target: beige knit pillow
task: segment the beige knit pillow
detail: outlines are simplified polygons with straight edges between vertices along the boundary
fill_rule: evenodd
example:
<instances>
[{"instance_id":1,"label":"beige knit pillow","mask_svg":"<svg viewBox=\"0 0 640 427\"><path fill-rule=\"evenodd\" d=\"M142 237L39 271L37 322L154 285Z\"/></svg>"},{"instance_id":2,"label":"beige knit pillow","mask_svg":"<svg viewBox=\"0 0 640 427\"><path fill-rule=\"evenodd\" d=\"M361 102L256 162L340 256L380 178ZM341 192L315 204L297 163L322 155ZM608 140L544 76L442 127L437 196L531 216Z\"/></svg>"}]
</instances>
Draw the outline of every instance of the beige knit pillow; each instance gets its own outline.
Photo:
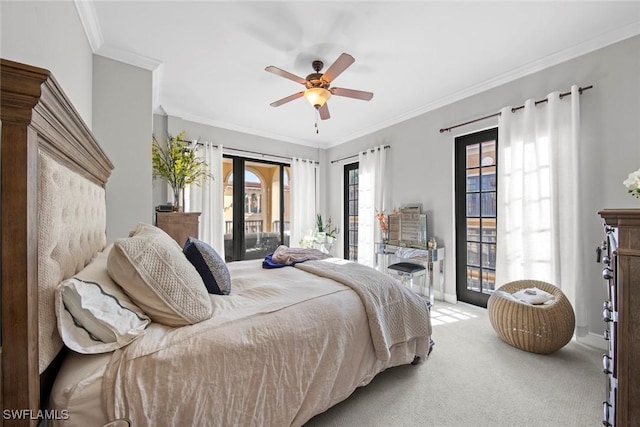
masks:
<instances>
[{"instance_id":1,"label":"beige knit pillow","mask_svg":"<svg viewBox=\"0 0 640 427\"><path fill-rule=\"evenodd\" d=\"M179 245L168 235L157 227L141 223L130 233L130 237L116 240L108 258L108 271L113 280L117 282L135 303L155 322L170 326L180 326L197 323L210 318L212 314L211 302L206 287L197 271L184 255Z\"/></svg>"}]
</instances>

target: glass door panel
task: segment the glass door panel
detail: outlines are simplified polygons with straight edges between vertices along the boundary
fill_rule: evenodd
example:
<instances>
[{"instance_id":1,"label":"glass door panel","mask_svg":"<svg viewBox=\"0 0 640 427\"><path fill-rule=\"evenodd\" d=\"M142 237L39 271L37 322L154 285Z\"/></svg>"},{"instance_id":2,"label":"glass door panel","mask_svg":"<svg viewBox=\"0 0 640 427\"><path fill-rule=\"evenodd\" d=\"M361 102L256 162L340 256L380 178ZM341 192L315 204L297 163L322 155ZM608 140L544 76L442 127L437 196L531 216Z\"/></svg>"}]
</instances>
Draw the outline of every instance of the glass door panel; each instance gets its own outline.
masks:
<instances>
[{"instance_id":1,"label":"glass door panel","mask_svg":"<svg viewBox=\"0 0 640 427\"><path fill-rule=\"evenodd\" d=\"M290 204L290 189L289 185L290 169L287 165L269 162L256 161L235 157L228 157L223 160L225 175L225 245L226 261L264 258L267 254L272 252L282 243L288 245L290 222L289 218Z\"/></svg>"},{"instance_id":2,"label":"glass door panel","mask_svg":"<svg viewBox=\"0 0 640 427\"><path fill-rule=\"evenodd\" d=\"M495 289L496 231L497 197L497 158L496 154L497 128L456 138L456 196L456 223L457 249L456 257L457 269L457 295L459 300L486 307L487 298Z\"/></svg>"},{"instance_id":3,"label":"glass door panel","mask_svg":"<svg viewBox=\"0 0 640 427\"><path fill-rule=\"evenodd\" d=\"M357 261L358 253L358 207L359 175L359 167L358 163L344 165L344 205L346 211L344 229L345 229L344 238L344 258L353 261Z\"/></svg>"},{"instance_id":4,"label":"glass door panel","mask_svg":"<svg viewBox=\"0 0 640 427\"><path fill-rule=\"evenodd\" d=\"M229 262L234 259L233 233L234 231L234 208L233 199L234 195L233 176L233 159L225 157L223 159L223 176L225 181L224 186L224 199L223 206L224 210L225 232L224 238L225 248L225 261Z\"/></svg>"}]
</instances>

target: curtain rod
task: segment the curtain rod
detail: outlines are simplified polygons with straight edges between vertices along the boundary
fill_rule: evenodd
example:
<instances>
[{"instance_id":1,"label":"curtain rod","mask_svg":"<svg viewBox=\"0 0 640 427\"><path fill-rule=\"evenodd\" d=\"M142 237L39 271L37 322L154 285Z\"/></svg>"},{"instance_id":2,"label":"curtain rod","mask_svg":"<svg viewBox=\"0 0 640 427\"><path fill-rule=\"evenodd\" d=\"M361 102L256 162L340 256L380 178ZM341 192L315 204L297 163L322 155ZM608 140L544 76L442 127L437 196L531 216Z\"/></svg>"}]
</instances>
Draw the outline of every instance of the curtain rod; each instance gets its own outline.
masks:
<instances>
[{"instance_id":1,"label":"curtain rod","mask_svg":"<svg viewBox=\"0 0 640 427\"><path fill-rule=\"evenodd\" d=\"M230 147L225 147L225 150L230 150L248 153L259 155L263 157L267 156L270 157L280 158L292 161L294 160L294 158L286 156L263 153L255 151ZM318 163L320 162L316 161L308 160L311 161L315 164L320 164ZM303 162L307 162L307 160L305 159L296 159L298 160L302 160Z\"/></svg>"},{"instance_id":2,"label":"curtain rod","mask_svg":"<svg viewBox=\"0 0 640 427\"><path fill-rule=\"evenodd\" d=\"M355 157L359 156L360 152L357 153L352 155L337 159L331 161L330 163L332 164L338 162ZM368 150L369 151L374 152L376 148L370 148L372 149L367 149L363 151L362 150L362 154L366 154ZM386 145L382 147L385 149L388 149L392 147L390 145ZM378 150L380 149L378 146Z\"/></svg>"},{"instance_id":3,"label":"curtain rod","mask_svg":"<svg viewBox=\"0 0 640 427\"><path fill-rule=\"evenodd\" d=\"M205 144L201 142L200 143L198 139L194 140L183 140L179 139L178 142L183 142L191 144L196 143L194 144L202 146ZM218 145L216 144L211 143L211 144L214 148L218 148Z\"/></svg>"},{"instance_id":4,"label":"curtain rod","mask_svg":"<svg viewBox=\"0 0 640 427\"><path fill-rule=\"evenodd\" d=\"M453 129L470 124L485 120L491 118L496 117L501 115L501 111L496 113L492 114L462 123L457 124L449 127L439 129L440 133L449 132ZM578 90L580 95L584 91L593 88L593 85L585 87L580 87ZM526 106L522 105L517 107L513 107L511 110L512 113L524 108ZM535 105L542 103L548 102L548 98L543 98L545 99L535 101ZM561 100L565 96L571 95L571 91L559 94Z\"/></svg>"},{"instance_id":5,"label":"curtain rod","mask_svg":"<svg viewBox=\"0 0 640 427\"><path fill-rule=\"evenodd\" d=\"M267 156L270 157L280 158L290 160L292 161L294 159L292 157L263 153L244 149L240 149L231 147L224 147L224 150L230 150L248 153L259 155L263 157ZM197 140L191 141L187 140L179 140L182 142L194 143L195 141L197 145L204 145ZM213 147L218 148L218 145L212 144ZM314 161L314 164L319 164L319 161ZM303 163L307 161L306 159L302 159Z\"/></svg>"}]
</instances>

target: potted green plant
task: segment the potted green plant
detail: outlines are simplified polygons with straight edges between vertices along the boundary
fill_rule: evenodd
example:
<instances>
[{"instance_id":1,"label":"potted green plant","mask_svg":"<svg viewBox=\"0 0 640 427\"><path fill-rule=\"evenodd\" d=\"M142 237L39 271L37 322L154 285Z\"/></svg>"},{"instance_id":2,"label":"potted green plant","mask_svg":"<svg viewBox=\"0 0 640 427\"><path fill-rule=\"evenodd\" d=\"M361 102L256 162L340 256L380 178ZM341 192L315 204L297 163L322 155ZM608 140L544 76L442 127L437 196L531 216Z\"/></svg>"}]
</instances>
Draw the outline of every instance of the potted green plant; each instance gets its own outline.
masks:
<instances>
[{"instance_id":1,"label":"potted green plant","mask_svg":"<svg viewBox=\"0 0 640 427\"><path fill-rule=\"evenodd\" d=\"M183 139L185 132L184 130L175 137L168 135L166 147L163 147L153 135L152 148L152 153L153 175L166 180L173 190L174 198L174 211L180 210L180 201L182 195L184 206L184 189L187 185L194 184L199 185L205 178L210 176L206 162L196 156L197 145Z\"/></svg>"},{"instance_id":2,"label":"potted green plant","mask_svg":"<svg viewBox=\"0 0 640 427\"><path fill-rule=\"evenodd\" d=\"M330 218L325 222L323 219L321 214L316 214L316 220L315 229L309 230L308 234L302 237L299 243L302 248L313 248L321 250L322 252L329 253L337 236L339 229L333 226Z\"/></svg>"},{"instance_id":3,"label":"potted green plant","mask_svg":"<svg viewBox=\"0 0 640 427\"><path fill-rule=\"evenodd\" d=\"M317 214L316 219L316 232L324 233L328 237L335 239L340 230L333 226L332 227L331 218L330 218L325 222L323 219L321 214Z\"/></svg>"}]
</instances>

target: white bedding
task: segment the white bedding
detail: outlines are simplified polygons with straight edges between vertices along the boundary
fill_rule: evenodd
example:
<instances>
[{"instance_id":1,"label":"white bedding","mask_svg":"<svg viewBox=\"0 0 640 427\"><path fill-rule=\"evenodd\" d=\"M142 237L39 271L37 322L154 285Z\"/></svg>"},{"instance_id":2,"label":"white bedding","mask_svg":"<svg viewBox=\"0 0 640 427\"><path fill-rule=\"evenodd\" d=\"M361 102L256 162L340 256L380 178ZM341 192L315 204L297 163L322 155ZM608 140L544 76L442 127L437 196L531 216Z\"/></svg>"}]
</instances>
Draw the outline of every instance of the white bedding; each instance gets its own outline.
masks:
<instances>
[{"instance_id":1,"label":"white bedding","mask_svg":"<svg viewBox=\"0 0 640 427\"><path fill-rule=\"evenodd\" d=\"M194 325L172 328L153 323L144 335L125 348L114 352L100 381L102 389L102 411L107 419L128 418L136 425L188 425L297 426L349 396L358 387L369 383L376 374L388 367L410 363L416 356L425 358L429 347L429 335L420 336L392 345L386 361L376 356L365 308L359 296L349 288L332 280L290 267L271 270L261 269L260 260L229 263L233 293L227 296L212 295L213 318ZM97 425L93 422L83 424L82 413L69 412L69 425ZM72 401L54 398L55 409L80 407Z\"/></svg>"}]
</instances>

